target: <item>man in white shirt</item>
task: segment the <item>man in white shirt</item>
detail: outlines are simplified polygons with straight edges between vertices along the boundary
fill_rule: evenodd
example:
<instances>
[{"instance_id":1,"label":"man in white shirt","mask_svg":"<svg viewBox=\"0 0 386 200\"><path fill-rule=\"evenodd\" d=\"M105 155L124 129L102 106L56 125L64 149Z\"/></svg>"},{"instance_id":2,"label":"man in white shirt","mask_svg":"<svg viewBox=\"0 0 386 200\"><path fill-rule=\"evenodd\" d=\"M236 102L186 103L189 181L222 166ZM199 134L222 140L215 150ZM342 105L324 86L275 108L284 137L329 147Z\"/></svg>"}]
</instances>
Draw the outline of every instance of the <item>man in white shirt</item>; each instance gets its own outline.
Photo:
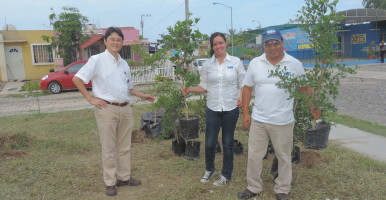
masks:
<instances>
[{"instance_id":1,"label":"man in white shirt","mask_svg":"<svg viewBox=\"0 0 386 200\"><path fill-rule=\"evenodd\" d=\"M154 97L149 94L145 94L134 89L131 78L130 69L126 61L120 57L119 52L123 45L124 36L119 28L111 27L105 32L104 41L107 49L102 53L92 56L89 60L78 72L72 80L82 94L91 104L95 106L95 116L99 131L100 139L102 150L103 177L106 187L106 195L113 196L117 194L116 186L123 186L128 185L133 186L140 185L141 181L131 177L131 164L130 159L131 141L131 137L134 120L132 113L132 109L129 103L133 95L154 102ZM93 88L92 86L93 96L87 91L83 83L87 83L92 80Z\"/></svg>"},{"instance_id":2,"label":"man in white shirt","mask_svg":"<svg viewBox=\"0 0 386 200\"><path fill-rule=\"evenodd\" d=\"M261 175L263 164L263 158L266 153L269 141L271 139L278 161L278 176L275 181L274 191L278 200L287 200L291 188L292 174L292 167L291 154L293 146L293 130L294 126L293 99L288 99L289 95L284 89L278 88L275 84L281 79L278 77L268 77L271 70L274 70L278 64L283 70L285 66L289 74L300 75L305 73L304 69L301 62L286 53L283 49L284 43L281 33L275 29L271 29L264 32L262 40L265 53L259 57L255 58L250 62L244 82L243 93L243 122L245 127L251 130L249 132L248 155L247 176L248 186L246 190L237 194L240 199L248 199L253 197L263 191L263 184ZM248 109L250 102L253 87L255 97L252 118L249 114Z\"/></svg>"}]
</instances>

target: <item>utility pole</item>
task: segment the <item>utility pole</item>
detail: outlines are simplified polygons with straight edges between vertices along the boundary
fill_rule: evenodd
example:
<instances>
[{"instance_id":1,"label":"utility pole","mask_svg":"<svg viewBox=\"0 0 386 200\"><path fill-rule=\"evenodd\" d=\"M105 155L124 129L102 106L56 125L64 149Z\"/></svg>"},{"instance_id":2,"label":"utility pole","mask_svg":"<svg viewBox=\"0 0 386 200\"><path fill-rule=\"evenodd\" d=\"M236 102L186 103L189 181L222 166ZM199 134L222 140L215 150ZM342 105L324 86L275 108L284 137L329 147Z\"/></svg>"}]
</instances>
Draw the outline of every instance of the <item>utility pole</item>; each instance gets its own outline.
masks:
<instances>
[{"instance_id":1,"label":"utility pole","mask_svg":"<svg viewBox=\"0 0 386 200\"><path fill-rule=\"evenodd\" d=\"M140 21L141 29L141 35L143 39L143 32L144 22L143 17L148 17L152 15L146 14L141 14L141 23Z\"/></svg>"},{"instance_id":2,"label":"utility pole","mask_svg":"<svg viewBox=\"0 0 386 200\"><path fill-rule=\"evenodd\" d=\"M189 11L189 0L185 0L185 12L186 20L189 20L189 14L190 16Z\"/></svg>"}]
</instances>

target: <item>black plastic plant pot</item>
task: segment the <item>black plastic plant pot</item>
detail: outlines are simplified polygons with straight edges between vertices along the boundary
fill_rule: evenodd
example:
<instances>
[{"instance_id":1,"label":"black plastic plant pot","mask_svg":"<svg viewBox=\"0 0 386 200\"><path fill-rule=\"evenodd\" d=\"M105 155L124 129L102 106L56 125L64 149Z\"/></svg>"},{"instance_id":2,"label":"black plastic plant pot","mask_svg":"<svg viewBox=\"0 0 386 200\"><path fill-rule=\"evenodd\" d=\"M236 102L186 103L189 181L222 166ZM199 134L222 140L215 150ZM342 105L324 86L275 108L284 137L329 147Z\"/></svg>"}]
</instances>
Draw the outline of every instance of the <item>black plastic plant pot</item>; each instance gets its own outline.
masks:
<instances>
[{"instance_id":1,"label":"black plastic plant pot","mask_svg":"<svg viewBox=\"0 0 386 200\"><path fill-rule=\"evenodd\" d=\"M323 121L318 123L315 130L309 129L306 132L304 136L304 141L303 141L305 149L310 149L321 150L326 148L328 144L328 139L331 127L332 126L328 123Z\"/></svg>"},{"instance_id":2,"label":"black plastic plant pot","mask_svg":"<svg viewBox=\"0 0 386 200\"><path fill-rule=\"evenodd\" d=\"M186 148L186 144L184 139L180 138L181 139L173 139L172 142L172 149L174 153L175 154L179 156L180 156L184 155Z\"/></svg>"},{"instance_id":3,"label":"black plastic plant pot","mask_svg":"<svg viewBox=\"0 0 386 200\"><path fill-rule=\"evenodd\" d=\"M299 147L298 146L294 146L292 152L292 163L299 164L301 160L301 152Z\"/></svg>"},{"instance_id":4,"label":"black plastic plant pot","mask_svg":"<svg viewBox=\"0 0 386 200\"><path fill-rule=\"evenodd\" d=\"M243 144L237 140L234 140L233 143L234 154L237 155L242 155L243 153Z\"/></svg>"},{"instance_id":5,"label":"black plastic plant pot","mask_svg":"<svg viewBox=\"0 0 386 200\"><path fill-rule=\"evenodd\" d=\"M293 146L293 147L291 155L292 159L292 163L299 164L301 160L300 154L301 154L300 148L297 146ZM271 171L270 172L273 176L274 181L278 176L278 160L276 155L272 161Z\"/></svg>"},{"instance_id":6,"label":"black plastic plant pot","mask_svg":"<svg viewBox=\"0 0 386 200\"><path fill-rule=\"evenodd\" d=\"M188 118L184 117L182 117L179 119L180 125L181 135L185 140L190 139L195 139L199 137L199 117L197 116L189 116Z\"/></svg>"},{"instance_id":7,"label":"black plastic plant pot","mask_svg":"<svg viewBox=\"0 0 386 200\"><path fill-rule=\"evenodd\" d=\"M185 153L185 157L190 160L197 160L199 158L200 150L200 142L198 141L187 141L186 146Z\"/></svg>"}]
</instances>

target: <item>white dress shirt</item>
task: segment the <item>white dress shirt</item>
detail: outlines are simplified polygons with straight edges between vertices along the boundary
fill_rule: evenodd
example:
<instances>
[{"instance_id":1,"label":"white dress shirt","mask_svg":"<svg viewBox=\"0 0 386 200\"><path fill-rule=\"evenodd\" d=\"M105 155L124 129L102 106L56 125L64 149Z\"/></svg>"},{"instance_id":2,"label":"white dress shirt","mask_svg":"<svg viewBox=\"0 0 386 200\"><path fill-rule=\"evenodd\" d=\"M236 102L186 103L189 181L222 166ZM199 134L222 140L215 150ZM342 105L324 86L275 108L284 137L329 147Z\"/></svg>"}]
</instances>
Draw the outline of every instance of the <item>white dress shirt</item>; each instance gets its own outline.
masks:
<instances>
[{"instance_id":1,"label":"white dress shirt","mask_svg":"<svg viewBox=\"0 0 386 200\"><path fill-rule=\"evenodd\" d=\"M237 106L237 101L239 94L239 90L243 85L244 78L246 73L243 65L240 59L236 57L227 54L222 64L221 65L213 54L212 58L204 62L200 75L200 82L199 86L203 87L207 92L207 107L214 111L229 111L235 109Z\"/></svg>"},{"instance_id":2,"label":"white dress shirt","mask_svg":"<svg viewBox=\"0 0 386 200\"><path fill-rule=\"evenodd\" d=\"M75 76L79 77L84 83L88 83L91 79L92 83L92 90L95 97L103 99L107 101L121 103L130 101L132 98L130 91L133 87L133 84L131 78L130 68L125 60L124 60L119 56L118 61L106 50L99 54L90 57L87 63L79 70Z\"/></svg>"}]
</instances>

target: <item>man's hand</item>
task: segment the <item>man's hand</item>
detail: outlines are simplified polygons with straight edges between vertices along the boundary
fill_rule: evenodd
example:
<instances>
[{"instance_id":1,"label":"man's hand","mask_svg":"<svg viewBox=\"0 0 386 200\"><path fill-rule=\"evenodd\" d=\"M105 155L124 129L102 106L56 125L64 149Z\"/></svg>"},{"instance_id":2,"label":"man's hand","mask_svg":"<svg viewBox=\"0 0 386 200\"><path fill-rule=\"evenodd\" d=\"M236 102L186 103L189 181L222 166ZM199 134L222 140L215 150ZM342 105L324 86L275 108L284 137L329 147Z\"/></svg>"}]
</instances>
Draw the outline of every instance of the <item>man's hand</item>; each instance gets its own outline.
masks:
<instances>
[{"instance_id":1,"label":"man's hand","mask_svg":"<svg viewBox=\"0 0 386 200\"><path fill-rule=\"evenodd\" d=\"M107 103L103 100L95 97L90 97L92 98L88 99L89 103L92 105L96 106L98 108L103 108L107 107Z\"/></svg>"},{"instance_id":2,"label":"man's hand","mask_svg":"<svg viewBox=\"0 0 386 200\"><path fill-rule=\"evenodd\" d=\"M184 86L181 90L183 96L185 96L190 92L189 89L190 88L185 88Z\"/></svg>"},{"instance_id":3,"label":"man's hand","mask_svg":"<svg viewBox=\"0 0 386 200\"><path fill-rule=\"evenodd\" d=\"M249 130L251 125L251 118L249 114L243 114L243 125L245 129Z\"/></svg>"},{"instance_id":4,"label":"man's hand","mask_svg":"<svg viewBox=\"0 0 386 200\"><path fill-rule=\"evenodd\" d=\"M321 115L321 110L320 108L312 107L310 108L310 112L314 118L316 120L320 119Z\"/></svg>"},{"instance_id":5,"label":"man's hand","mask_svg":"<svg viewBox=\"0 0 386 200\"><path fill-rule=\"evenodd\" d=\"M154 96L150 94L144 94L143 98L151 102L154 102L155 100Z\"/></svg>"}]
</instances>

